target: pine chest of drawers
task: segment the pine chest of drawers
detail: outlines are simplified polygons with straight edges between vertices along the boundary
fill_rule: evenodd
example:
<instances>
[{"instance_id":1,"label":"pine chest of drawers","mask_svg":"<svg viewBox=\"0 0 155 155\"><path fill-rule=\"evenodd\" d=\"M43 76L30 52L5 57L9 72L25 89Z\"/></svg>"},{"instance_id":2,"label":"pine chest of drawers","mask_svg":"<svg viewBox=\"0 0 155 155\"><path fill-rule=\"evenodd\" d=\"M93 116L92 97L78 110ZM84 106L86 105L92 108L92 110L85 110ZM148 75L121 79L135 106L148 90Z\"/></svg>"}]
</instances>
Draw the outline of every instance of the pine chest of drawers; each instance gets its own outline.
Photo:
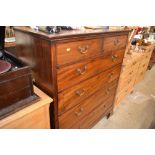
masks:
<instances>
[{"instance_id":1,"label":"pine chest of drawers","mask_svg":"<svg viewBox=\"0 0 155 155\"><path fill-rule=\"evenodd\" d=\"M118 85L115 101L115 107L116 107L122 102L124 98L134 90L134 86L142 80L144 79L146 71L147 71L148 66L151 55L154 48L154 45L149 45L151 46L142 47L145 49L144 52L137 52L135 51L131 53L133 54L128 54L126 53L124 58L122 68Z\"/></svg>"},{"instance_id":2,"label":"pine chest of drawers","mask_svg":"<svg viewBox=\"0 0 155 155\"><path fill-rule=\"evenodd\" d=\"M92 30L87 30L83 31L81 30L63 31L58 34L53 34L49 35L41 32L37 32L27 27L16 27L15 30L17 48L16 56L32 67L33 75L36 85L52 97L54 98L54 106L50 108L51 118L51 127L58 128L90 128L100 119L104 116L108 115L112 112L114 99L115 95L125 50L129 31L114 31Z\"/></svg>"}]
</instances>

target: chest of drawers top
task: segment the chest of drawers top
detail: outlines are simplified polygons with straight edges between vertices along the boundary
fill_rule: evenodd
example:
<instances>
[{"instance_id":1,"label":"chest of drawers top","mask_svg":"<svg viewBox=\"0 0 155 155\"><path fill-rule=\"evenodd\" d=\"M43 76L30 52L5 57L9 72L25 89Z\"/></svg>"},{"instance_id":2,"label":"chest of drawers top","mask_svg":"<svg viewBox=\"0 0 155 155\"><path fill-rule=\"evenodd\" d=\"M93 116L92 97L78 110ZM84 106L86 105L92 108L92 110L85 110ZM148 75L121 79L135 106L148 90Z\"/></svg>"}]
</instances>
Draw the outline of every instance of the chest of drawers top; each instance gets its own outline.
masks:
<instances>
[{"instance_id":1,"label":"chest of drawers top","mask_svg":"<svg viewBox=\"0 0 155 155\"><path fill-rule=\"evenodd\" d=\"M43 38L50 40L64 40L70 38L76 38L90 36L107 35L111 34L112 35L124 33L127 34L132 30L114 30L102 29L98 29L94 30L90 29L80 30L81 29L67 31L65 30L60 31L60 33L49 34L39 31L34 30L27 26L21 26L19 27L14 27L14 30L19 31L33 35L37 35L35 36Z\"/></svg>"}]
</instances>

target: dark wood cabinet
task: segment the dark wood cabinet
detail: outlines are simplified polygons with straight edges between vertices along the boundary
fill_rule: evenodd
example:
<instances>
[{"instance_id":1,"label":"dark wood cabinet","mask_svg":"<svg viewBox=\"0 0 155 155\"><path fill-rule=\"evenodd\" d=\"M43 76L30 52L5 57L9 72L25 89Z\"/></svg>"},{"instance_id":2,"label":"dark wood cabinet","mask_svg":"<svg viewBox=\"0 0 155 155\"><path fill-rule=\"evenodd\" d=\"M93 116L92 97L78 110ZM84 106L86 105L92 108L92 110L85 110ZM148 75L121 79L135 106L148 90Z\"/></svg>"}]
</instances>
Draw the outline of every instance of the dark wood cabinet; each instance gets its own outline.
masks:
<instances>
[{"instance_id":1,"label":"dark wood cabinet","mask_svg":"<svg viewBox=\"0 0 155 155\"><path fill-rule=\"evenodd\" d=\"M91 30L80 30L62 31L58 34L48 34L41 32L37 32L27 27L15 27L16 45L16 56L29 65L30 65L33 71L33 75L36 85L50 95L54 100L54 105L51 109L51 126L57 128L90 128L101 118L112 113L113 103L120 74L121 66L123 59L128 37L129 30L115 31Z\"/></svg>"}]
</instances>

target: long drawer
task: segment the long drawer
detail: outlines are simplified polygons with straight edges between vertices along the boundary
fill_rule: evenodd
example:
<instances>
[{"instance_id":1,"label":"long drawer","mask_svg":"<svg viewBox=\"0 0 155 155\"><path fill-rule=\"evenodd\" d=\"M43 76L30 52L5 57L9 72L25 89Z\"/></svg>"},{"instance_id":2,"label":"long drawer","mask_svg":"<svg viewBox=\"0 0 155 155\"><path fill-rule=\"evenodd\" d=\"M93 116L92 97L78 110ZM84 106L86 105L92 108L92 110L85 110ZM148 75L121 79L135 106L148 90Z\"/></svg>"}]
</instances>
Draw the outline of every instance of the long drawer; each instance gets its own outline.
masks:
<instances>
[{"instance_id":1,"label":"long drawer","mask_svg":"<svg viewBox=\"0 0 155 155\"><path fill-rule=\"evenodd\" d=\"M135 81L137 74L138 69L139 68L135 67L130 70L128 71L130 72L126 72L122 74L121 74L118 86L118 93L120 91L125 87L129 85L133 85L134 86Z\"/></svg>"},{"instance_id":2,"label":"long drawer","mask_svg":"<svg viewBox=\"0 0 155 155\"><path fill-rule=\"evenodd\" d=\"M124 50L119 50L117 51L113 51L109 56L105 57L100 57L96 59L90 61L86 61L81 63L76 64L61 68L57 70L58 92L59 90L59 92L86 79L108 69L121 63L123 59L124 54Z\"/></svg>"},{"instance_id":3,"label":"long drawer","mask_svg":"<svg viewBox=\"0 0 155 155\"><path fill-rule=\"evenodd\" d=\"M121 72L120 80L121 79L125 79L129 76L133 76L137 73L139 65L140 64L135 62L134 64L134 61L131 65L127 66L126 65L126 69L125 67Z\"/></svg>"},{"instance_id":4,"label":"long drawer","mask_svg":"<svg viewBox=\"0 0 155 155\"><path fill-rule=\"evenodd\" d=\"M68 64L74 62L90 57L94 56L99 55L103 52L102 46L102 42L103 42L102 38L97 38L99 39L94 39L78 41L65 43L60 43L56 45L57 57L57 65L61 65Z\"/></svg>"},{"instance_id":5,"label":"long drawer","mask_svg":"<svg viewBox=\"0 0 155 155\"><path fill-rule=\"evenodd\" d=\"M65 113L63 115L59 116L59 127L62 128L79 128L79 124L82 118L87 117L87 115L100 105L103 104L107 106L105 107L109 107L113 105L112 104L114 97L117 84L117 82L116 82L114 83L109 84L107 88L110 88L110 91L107 92L107 89L103 88L104 89L101 89L95 93L90 97L85 100L78 105L73 108ZM108 101L107 103L107 99L111 101L110 102ZM104 111L103 112L104 114Z\"/></svg>"},{"instance_id":6,"label":"long drawer","mask_svg":"<svg viewBox=\"0 0 155 155\"><path fill-rule=\"evenodd\" d=\"M121 92L123 88L132 84L133 83L133 79L132 76L129 76L128 79L121 80L119 83L118 89L118 93L120 90Z\"/></svg>"},{"instance_id":7,"label":"long drawer","mask_svg":"<svg viewBox=\"0 0 155 155\"><path fill-rule=\"evenodd\" d=\"M132 67L138 67L139 63L137 59L135 60L130 60L127 64L124 59L123 61L122 70L122 72L127 72L125 71L131 70ZM132 58L131 57L131 59L132 59Z\"/></svg>"},{"instance_id":8,"label":"long drawer","mask_svg":"<svg viewBox=\"0 0 155 155\"><path fill-rule=\"evenodd\" d=\"M58 94L58 102L59 100L58 111L59 115L63 113L79 103L83 100L87 98L89 96L93 94L98 90L102 88L107 84L119 78L120 70L120 65L113 67L113 68L99 74L87 80L80 83L81 84L75 85L75 86L68 89Z\"/></svg>"},{"instance_id":9,"label":"long drawer","mask_svg":"<svg viewBox=\"0 0 155 155\"><path fill-rule=\"evenodd\" d=\"M98 121L104 116L108 114L106 113L110 111L111 110L108 110L113 108L111 102L112 102L111 99L112 98L106 100L106 104L102 104L87 115L87 117L86 117L80 121L80 123L79 128L82 129L86 129L90 128Z\"/></svg>"},{"instance_id":10,"label":"long drawer","mask_svg":"<svg viewBox=\"0 0 155 155\"><path fill-rule=\"evenodd\" d=\"M121 49L125 49L126 48L127 40L127 36L125 35L121 36L106 37L104 39L104 43L103 48L104 46L104 51L109 52L109 51L113 51Z\"/></svg>"}]
</instances>

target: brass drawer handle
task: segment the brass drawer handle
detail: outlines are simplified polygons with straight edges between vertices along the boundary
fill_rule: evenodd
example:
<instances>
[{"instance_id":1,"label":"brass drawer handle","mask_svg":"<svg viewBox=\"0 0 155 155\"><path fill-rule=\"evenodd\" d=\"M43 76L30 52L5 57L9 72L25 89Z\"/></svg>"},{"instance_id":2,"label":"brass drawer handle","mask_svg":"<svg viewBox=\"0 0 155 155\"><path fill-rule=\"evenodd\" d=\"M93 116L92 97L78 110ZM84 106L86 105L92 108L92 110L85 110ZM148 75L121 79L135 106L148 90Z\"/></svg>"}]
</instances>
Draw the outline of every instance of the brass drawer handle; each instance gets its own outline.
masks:
<instances>
[{"instance_id":1,"label":"brass drawer handle","mask_svg":"<svg viewBox=\"0 0 155 155\"><path fill-rule=\"evenodd\" d=\"M87 67L85 64L83 71L81 70L83 69L77 68L76 71L79 75L84 75L82 74L86 73Z\"/></svg>"},{"instance_id":2,"label":"brass drawer handle","mask_svg":"<svg viewBox=\"0 0 155 155\"><path fill-rule=\"evenodd\" d=\"M130 74L128 75L132 75L133 71L132 71L128 73Z\"/></svg>"},{"instance_id":3,"label":"brass drawer handle","mask_svg":"<svg viewBox=\"0 0 155 155\"><path fill-rule=\"evenodd\" d=\"M133 62L133 66L134 65L138 62Z\"/></svg>"},{"instance_id":4,"label":"brass drawer handle","mask_svg":"<svg viewBox=\"0 0 155 155\"><path fill-rule=\"evenodd\" d=\"M84 110L83 108L80 108L79 112L76 111L75 114L78 118L82 113Z\"/></svg>"},{"instance_id":5,"label":"brass drawer handle","mask_svg":"<svg viewBox=\"0 0 155 155\"><path fill-rule=\"evenodd\" d=\"M115 72L110 72L112 73L109 73L108 77L111 78L113 77L114 73Z\"/></svg>"},{"instance_id":6,"label":"brass drawer handle","mask_svg":"<svg viewBox=\"0 0 155 155\"><path fill-rule=\"evenodd\" d=\"M86 54L89 47L88 45L82 45L84 46L80 46L79 45L78 50L81 54Z\"/></svg>"},{"instance_id":7,"label":"brass drawer handle","mask_svg":"<svg viewBox=\"0 0 155 155\"><path fill-rule=\"evenodd\" d=\"M67 48L66 51L69 52L71 51L71 48Z\"/></svg>"},{"instance_id":8,"label":"brass drawer handle","mask_svg":"<svg viewBox=\"0 0 155 155\"><path fill-rule=\"evenodd\" d=\"M76 92L74 93L78 96L83 96L85 94L85 90L83 89L81 90L74 91Z\"/></svg>"},{"instance_id":9,"label":"brass drawer handle","mask_svg":"<svg viewBox=\"0 0 155 155\"><path fill-rule=\"evenodd\" d=\"M120 44L120 40L118 38L114 40L114 45L117 46Z\"/></svg>"},{"instance_id":10,"label":"brass drawer handle","mask_svg":"<svg viewBox=\"0 0 155 155\"><path fill-rule=\"evenodd\" d=\"M118 56L116 55L112 55L112 60L113 62L118 60Z\"/></svg>"},{"instance_id":11,"label":"brass drawer handle","mask_svg":"<svg viewBox=\"0 0 155 155\"><path fill-rule=\"evenodd\" d=\"M110 88L106 89L106 94L109 95L110 93Z\"/></svg>"}]
</instances>

